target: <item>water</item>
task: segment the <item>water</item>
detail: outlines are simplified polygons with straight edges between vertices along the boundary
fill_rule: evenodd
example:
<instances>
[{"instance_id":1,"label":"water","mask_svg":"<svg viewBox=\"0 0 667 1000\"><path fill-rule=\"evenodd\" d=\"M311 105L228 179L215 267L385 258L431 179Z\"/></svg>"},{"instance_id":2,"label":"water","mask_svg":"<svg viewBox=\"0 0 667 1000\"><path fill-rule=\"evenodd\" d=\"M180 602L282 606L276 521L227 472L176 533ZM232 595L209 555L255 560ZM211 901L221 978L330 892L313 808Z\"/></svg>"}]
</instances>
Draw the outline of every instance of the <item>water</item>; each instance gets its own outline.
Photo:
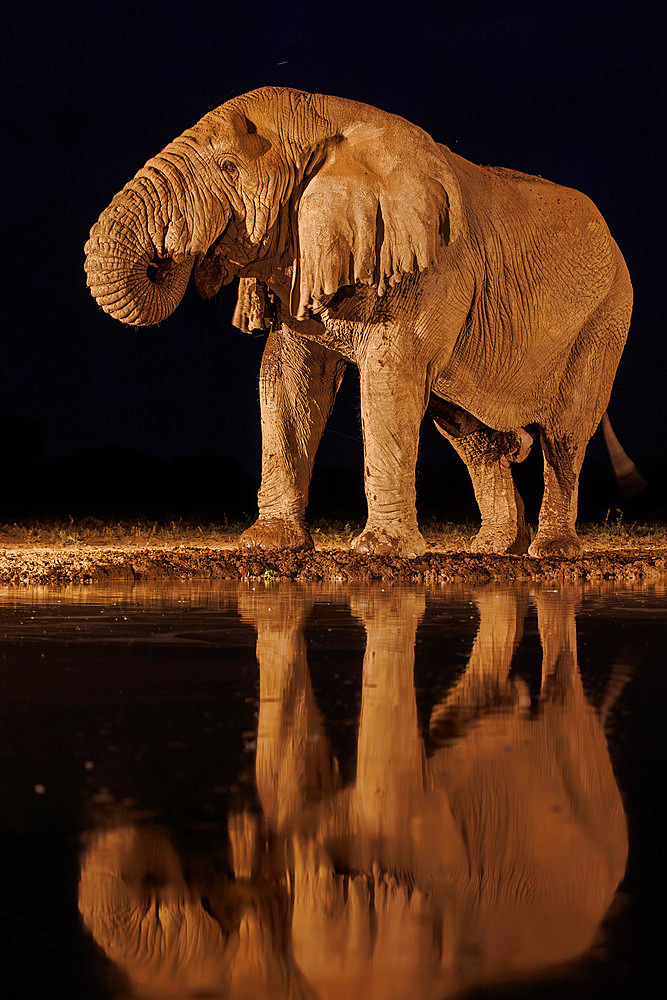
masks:
<instances>
[{"instance_id":1,"label":"water","mask_svg":"<svg viewBox=\"0 0 667 1000\"><path fill-rule=\"evenodd\" d=\"M1 769L4 997L131 998L344 998L348 1000L433 1000L453 996L624 997L641 982L653 954L654 900L665 898L657 859L662 857L664 643L667 620L665 593L657 589L503 586L431 589L382 586L334 587L260 583L0 590Z\"/></svg>"}]
</instances>

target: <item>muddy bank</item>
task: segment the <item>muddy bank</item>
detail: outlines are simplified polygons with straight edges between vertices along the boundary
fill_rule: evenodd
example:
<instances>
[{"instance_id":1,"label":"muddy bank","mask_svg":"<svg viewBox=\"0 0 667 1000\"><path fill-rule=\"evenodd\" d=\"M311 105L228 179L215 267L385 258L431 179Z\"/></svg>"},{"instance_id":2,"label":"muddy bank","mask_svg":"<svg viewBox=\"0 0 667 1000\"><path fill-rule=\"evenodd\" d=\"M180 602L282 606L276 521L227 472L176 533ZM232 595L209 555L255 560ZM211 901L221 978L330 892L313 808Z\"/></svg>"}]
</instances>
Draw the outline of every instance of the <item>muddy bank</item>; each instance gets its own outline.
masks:
<instances>
[{"instance_id":1,"label":"muddy bank","mask_svg":"<svg viewBox=\"0 0 667 1000\"><path fill-rule=\"evenodd\" d=\"M108 581L146 581L162 579L186 580L191 579L227 580L252 578L342 582L379 580L421 583L474 583L513 581L567 582L612 580L625 581L667 581L667 547L638 550L589 551L574 559L476 555L468 553L431 551L416 559L366 557L357 555L345 548L326 548L304 553L242 553L230 546L183 545L169 546L84 546L71 547L24 546L0 551L0 586L87 584Z\"/></svg>"}]
</instances>

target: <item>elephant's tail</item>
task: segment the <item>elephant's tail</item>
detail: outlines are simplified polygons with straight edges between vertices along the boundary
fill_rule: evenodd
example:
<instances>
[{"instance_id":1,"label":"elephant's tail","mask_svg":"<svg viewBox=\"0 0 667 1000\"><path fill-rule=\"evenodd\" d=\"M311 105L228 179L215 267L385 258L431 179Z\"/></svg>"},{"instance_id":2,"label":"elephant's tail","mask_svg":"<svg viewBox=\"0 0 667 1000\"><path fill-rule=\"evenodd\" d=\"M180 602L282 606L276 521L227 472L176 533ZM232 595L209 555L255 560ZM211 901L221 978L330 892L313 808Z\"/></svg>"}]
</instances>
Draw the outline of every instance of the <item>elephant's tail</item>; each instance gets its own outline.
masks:
<instances>
[{"instance_id":1,"label":"elephant's tail","mask_svg":"<svg viewBox=\"0 0 667 1000\"><path fill-rule=\"evenodd\" d=\"M622 496L627 499L633 496L645 488L647 484L621 445L613 429L606 410L601 421L601 426L605 442L610 458L613 470Z\"/></svg>"}]
</instances>

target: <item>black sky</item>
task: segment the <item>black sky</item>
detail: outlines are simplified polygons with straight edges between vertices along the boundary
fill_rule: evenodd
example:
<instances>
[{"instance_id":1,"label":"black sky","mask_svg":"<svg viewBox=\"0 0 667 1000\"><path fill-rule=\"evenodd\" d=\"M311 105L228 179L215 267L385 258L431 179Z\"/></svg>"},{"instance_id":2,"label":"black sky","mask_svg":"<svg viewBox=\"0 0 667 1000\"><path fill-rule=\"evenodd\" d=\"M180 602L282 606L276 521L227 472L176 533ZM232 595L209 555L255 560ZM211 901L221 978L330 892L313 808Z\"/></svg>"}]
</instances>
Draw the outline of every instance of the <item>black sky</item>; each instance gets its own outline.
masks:
<instances>
[{"instance_id":1,"label":"black sky","mask_svg":"<svg viewBox=\"0 0 667 1000\"><path fill-rule=\"evenodd\" d=\"M207 304L190 291L176 313L159 328L129 330L102 313L87 292L82 265L86 233L113 195L151 155L211 108L241 92L274 83L358 99L407 117L467 158L536 173L583 190L598 204L628 262L637 298L633 324L609 408L617 431L629 451L666 450L662 441L665 418L664 243L665 239L663 135L665 37L657 4L601 2L521 3L253 3L64 3L10 3L4 26L6 83L5 166L10 168L3 211L6 299L0 408L15 417L36 419L43 425L51 454L114 444L165 457L207 451L238 458L253 472L258 469L260 434L256 384L263 338L243 335L230 326L234 290ZM345 463L356 448L343 437L328 436L320 460ZM341 407L333 414L334 428L355 436L357 416Z\"/></svg>"}]
</instances>

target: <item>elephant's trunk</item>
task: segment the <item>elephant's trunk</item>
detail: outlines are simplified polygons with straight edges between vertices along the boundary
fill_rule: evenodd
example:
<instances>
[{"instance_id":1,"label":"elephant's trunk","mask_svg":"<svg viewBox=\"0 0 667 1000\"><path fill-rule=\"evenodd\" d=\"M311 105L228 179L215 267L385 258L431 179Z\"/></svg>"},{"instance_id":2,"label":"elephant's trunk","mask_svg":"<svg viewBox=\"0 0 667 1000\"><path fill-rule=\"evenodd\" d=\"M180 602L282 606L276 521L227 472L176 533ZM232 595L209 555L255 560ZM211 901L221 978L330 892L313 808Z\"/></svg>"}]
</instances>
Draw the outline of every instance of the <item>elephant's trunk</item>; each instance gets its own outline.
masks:
<instances>
[{"instance_id":1,"label":"elephant's trunk","mask_svg":"<svg viewBox=\"0 0 667 1000\"><path fill-rule=\"evenodd\" d=\"M189 256L176 264L173 256L162 257L141 231L141 224L129 209L136 206L131 191L124 190L93 227L85 249L87 282L92 294L102 308L112 316L124 323L140 326L157 323L169 316L179 304L186 289L194 259ZM128 214L137 227L135 232L128 223Z\"/></svg>"},{"instance_id":2,"label":"elephant's trunk","mask_svg":"<svg viewBox=\"0 0 667 1000\"><path fill-rule=\"evenodd\" d=\"M217 186L192 130L175 141L153 159L117 194L92 228L85 248L87 283L95 299L104 310L123 323L140 326L158 323L170 315L182 299L197 254L204 254L225 228L231 216L230 204Z\"/></svg>"}]
</instances>

